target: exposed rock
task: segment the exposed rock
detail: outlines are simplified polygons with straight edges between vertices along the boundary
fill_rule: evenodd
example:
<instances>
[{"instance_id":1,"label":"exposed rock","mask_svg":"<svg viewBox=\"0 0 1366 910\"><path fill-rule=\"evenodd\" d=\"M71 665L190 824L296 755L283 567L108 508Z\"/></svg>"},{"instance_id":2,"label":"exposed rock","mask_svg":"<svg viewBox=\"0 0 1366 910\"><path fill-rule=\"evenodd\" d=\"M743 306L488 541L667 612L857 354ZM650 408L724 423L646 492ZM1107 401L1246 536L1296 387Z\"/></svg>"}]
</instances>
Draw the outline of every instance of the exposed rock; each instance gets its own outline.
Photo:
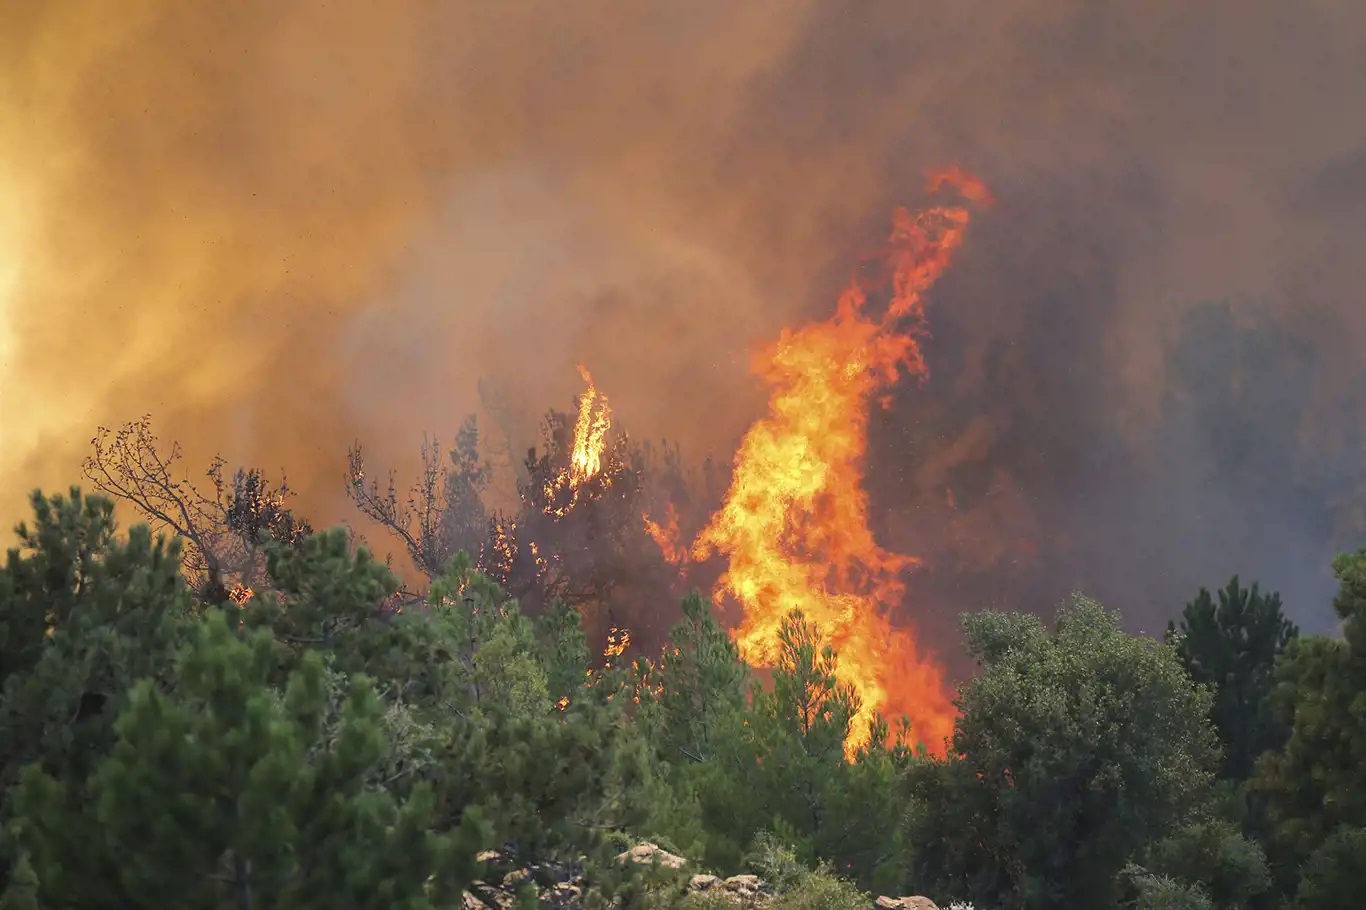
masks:
<instances>
[{"instance_id":1,"label":"exposed rock","mask_svg":"<svg viewBox=\"0 0 1366 910\"><path fill-rule=\"evenodd\" d=\"M691 878L689 884L690 889L696 891L708 890L719 884L721 881L719 877L709 874L694 874Z\"/></svg>"},{"instance_id":2,"label":"exposed rock","mask_svg":"<svg viewBox=\"0 0 1366 910\"><path fill-rule=\"evenodd\" d=\"M476 859L486 865L486 881L475 882L463 896L463 910L515 910L519 905L516 893L529 884L537 887L539 905L546 910L566 910L582 905L582 857L577 863L545 862L520 865L508 854L498 851L486 851L477 855Z\"/></svg>"},{"instance_id":3,"label":"exposed rock","mask_svg":"<svg viewBox=\"0 0 1366 910\"><path fill-rule=\"evenodd\" d=\"M623 863L630 861L642 864L651 864L657 861L660 866L673 869L680 869L687 863L686 859L670 853L652 843L647 842L638 845L617 856L617 860Z\"/></svg>"},{"instance_id":4,"label":"exposed rock","mask_svg":"<svg viewBox=\"0 0 1366 910\"><path fill-rule=\"evenodd\" d=\"M582 861L573 864L547 863L518 867L515 861L499 851L487 851L478 855L478 861L488 864L488 875L492 884L477 881L463 897L463 910L517 910L517 890L529 884L538 885L538 902L542 910L575 910L583 905ZM755 874L741 874L722 879L714 874L698 873L690 877L688 887L691 892L713 892L730 900L739 908L763 908L773 897L773 888ZM650 865L657 863L664 868L677 870L687 866L689 861L646 841L618 855L617 862ZM877 897L871 910L940 910L933 901L924 896L882 897Z\"/></svg>"},{"instance_id":5,"label":"exposed rock","mask_svg":"<svg viewBox=\"0 0 1366 910\"><path fill-rule=\"evenodd\" d=\"M541 903L557 908L570 908L580 906L582 897L582 889L579 884L571 883L560 883L548 892L543 892L541 896Z\"/></svg>"},{"instance_id":6,"label":"exposed rock","mask_svg":"<svg viewBox=\"0 0 1366 910\"><path fill-rule=\"evenodd\" d=\"M727 890L739 892L757 892L765 888L764 882L757 875L749 874L733 875L723 881L723 885Z\"/></svg>"},{"instance_id":7,"label":"exposed rock","mask_svg":"<svg viewBox=\"0 0 1366 910\"><path fill-rule=\"evenodd\" d=\"M720 885L721 892L738 904L745 906L761 906L767 903L772 895L772 889L760 878L756 875L750 874L742 874L726 878Z\"/></svg>"},{"instance_id":8,"label":"exposed rock","mask_svg":"<svg viewBox=\"0 0 1366 910\"><path fill-rule=\"evenodd\" d=\"M475 883L462 897L462 905L469 910L515 910L518 902L514 891L510 891L480 883Z\"/></svg>"},{"instance_id":9,"label":"exposed rock","mask_svg":"<svg viewBox=\"0 0 1366 910\"><path fill-rule=\"evenodd\" d=\"M906 896L895 898L880 896L874 902L877 910L939 910L938 905L928 898L923 896Z\"/></svg>"},{"instance_id":10,"label":"exposed rock","mask_svg":"<svg viewBox=\"0 0 1366 910\"><path fill-rule=\"evenodd\" d=\"M516 869L506 874L503 878L500 885L502 889L514 891L532 879L532 871L529 869Z\"/></svg>"}]
</instances>

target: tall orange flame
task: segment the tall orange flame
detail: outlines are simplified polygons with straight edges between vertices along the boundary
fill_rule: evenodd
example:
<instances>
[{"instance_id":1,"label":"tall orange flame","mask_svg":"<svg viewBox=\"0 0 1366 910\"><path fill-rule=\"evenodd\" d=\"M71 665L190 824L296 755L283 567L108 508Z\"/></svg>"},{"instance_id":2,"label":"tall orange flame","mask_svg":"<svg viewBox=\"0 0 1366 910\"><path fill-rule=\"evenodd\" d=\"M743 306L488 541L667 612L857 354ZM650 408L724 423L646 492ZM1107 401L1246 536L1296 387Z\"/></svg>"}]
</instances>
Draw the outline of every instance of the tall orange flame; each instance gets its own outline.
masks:
<instances>
[{"instance_id":1,"label":"tall orange flame","mask_svg":"<svg viewBox=\"0 0 1366 910\"><path fill-rule=\"evenodd\" d=\"M606 396L599 392L587 368L581 365L577 368L587 387L579 398L572 448L570 452L569 465L548 481L545 486L547 504L544 509L548 514L563 517L578 503L581 485L601 473L611 427L611 411ZM566 502L560 494L567 489L570 494Z\"/></svg>"},{"instance_id":2,"label":"tall orange flame","mask_svg":"<svg viewBox=\"0 0 1366 910\"><path fill-rule=\"evenodd\" d=\"M648 514L643 515L644 529L659 548L662 556L667 563L683 569L689 555L685 547L679 543L679 519L673 503L668 502L665 518L662 523L652 520Z\"/></svg>"},{"instance_id":3,"label":"tall orange flame","mask_svg":"<svg viewBox=\"0 0 1366 910\"><path fill-rule=\"evenodd\" d=\"M611 426L610 411L606 397L598 391L588 370L581 364L577 369L587 386L579 401L579 412L576 422L569 480L571 486L576 487L601 471L603 454L606 448L607 436Z\"/></svg>"},{"instance_id":4,"label":"tall orange flame","mask_svg":"<svg viewBox=\"0 0 1366 910\"><path fill-rule=\"evenodd\" d=\"M841 296L832 318L783 335L758 355L755 368L771 388L769 414L747 432L736 455L732 482L723 505L691 547L695 559L721 554L729 563L717 586L717 597L729 595L742 605L745 617L734 633L742 656L753 665L772 666L776 661L780 625L787 612L799 608L839 652L839 675L858 693L862 704L845 749L851 754L870 737L869 723L875 711L911 719L913 737L938 752L951 734L955 714L939 665L920 652L913 629L892 626L886 611L904 596L903 574L918 561L880 548L869 529L861 466L866 450L870 401L907 373L924 377L926 369L916 338L925 335L923 292L945 271L971 217L964 205L940 205L914 216L899 207L886 248L869 262L877 276L856 278ZM955 189L965 201L987 205L991 197L981 181L956 168L931 175L926 190ZM881 319L865 312L868 291L888 288L892 298Z\"/></svg>"}]
</instances>

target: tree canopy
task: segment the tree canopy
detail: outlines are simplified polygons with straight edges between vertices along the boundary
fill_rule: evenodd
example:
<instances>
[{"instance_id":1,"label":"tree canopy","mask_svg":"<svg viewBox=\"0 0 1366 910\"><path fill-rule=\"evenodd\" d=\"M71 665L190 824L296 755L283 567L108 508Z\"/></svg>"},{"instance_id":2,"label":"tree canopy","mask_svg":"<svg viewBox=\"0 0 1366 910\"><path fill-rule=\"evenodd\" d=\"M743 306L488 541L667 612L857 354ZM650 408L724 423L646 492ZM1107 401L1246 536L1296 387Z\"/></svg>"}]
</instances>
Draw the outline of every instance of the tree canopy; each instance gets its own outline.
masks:
<instances>
[{"instance_id":1,"label":"tree canopy","mask_svg":"<svg viewBox=\"0 0 1366 910\"><path fill-rule=\"evenodd\" d=\"M528 900L557 901L548 869L577 869L588 889L574 898L584 906L637 906L671 899L611 858L645 839L679 851L703 870L764 872L790 900L854 908L863 890L1004 908L1101 907L1336 908L1354 899L1366 822L1361 703L1366 697L1366 550L1336 560L1342 638L1299 636L1275 596L1235 580L1215 595L1200 590L1164 641L1124 633L1116 614L1078 594L1049 623L1028 614L986 611L964 617L965 640L980 672L959 688L953 750L942 758L909 749L881 717L852 759L844 751L859 705L822 630L798 612L783 621L778 664L765 674L747 668L709 601L695 593L682 599L677 623L652 650L614 636L603 654L585 628L583 605L553 599L532 611L472 554L456 549L420 600L395 601L400 581L343 530L274 534L282 519L255 524L252 594L206 600L201 563L185 558L186 541L141 524L119 529L110 500L78 491L32 498L33 512L0 570L0 907L451 907L498 903L487 882L521 880ZM274 515L253 505L247 482L221 515ZM1245 790L1258 801L1255 824L1238 798Z\"/></svg>"}]
</instances>

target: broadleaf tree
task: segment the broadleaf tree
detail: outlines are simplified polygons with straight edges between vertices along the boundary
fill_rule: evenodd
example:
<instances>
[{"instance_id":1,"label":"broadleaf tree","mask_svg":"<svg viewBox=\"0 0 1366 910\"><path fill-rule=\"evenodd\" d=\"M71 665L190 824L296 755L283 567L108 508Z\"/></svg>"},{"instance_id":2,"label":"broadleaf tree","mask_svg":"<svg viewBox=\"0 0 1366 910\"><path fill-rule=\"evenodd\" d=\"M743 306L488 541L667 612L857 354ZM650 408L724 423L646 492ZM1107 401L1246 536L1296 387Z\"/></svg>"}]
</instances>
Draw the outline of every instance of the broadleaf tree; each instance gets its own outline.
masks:
<instances>
[{"instance_id":1,"label":"broadleaf tree","mask_svg":"<svg viewBox=\"0 0 1366 910\"><path fill-rule=\"evenodd\" d=\"M1179 829L1209 797L1218 755L1217 741L1208 721L1210 693L1190 680L1172 647L1121 631L1117 616L1088 598L1076 594L1063 606L1051 631L1034 616L990 611L964 618L969 650L982 667L979 675L961 689L952 756L919 769L913 794L933 809L924 816L937 830L922 830L921 839L928 844L917 859L917 877L955 896L999 907L1109 906L1117 898L1117 875L1140 848Z\"/></svg>"}]
</instances>

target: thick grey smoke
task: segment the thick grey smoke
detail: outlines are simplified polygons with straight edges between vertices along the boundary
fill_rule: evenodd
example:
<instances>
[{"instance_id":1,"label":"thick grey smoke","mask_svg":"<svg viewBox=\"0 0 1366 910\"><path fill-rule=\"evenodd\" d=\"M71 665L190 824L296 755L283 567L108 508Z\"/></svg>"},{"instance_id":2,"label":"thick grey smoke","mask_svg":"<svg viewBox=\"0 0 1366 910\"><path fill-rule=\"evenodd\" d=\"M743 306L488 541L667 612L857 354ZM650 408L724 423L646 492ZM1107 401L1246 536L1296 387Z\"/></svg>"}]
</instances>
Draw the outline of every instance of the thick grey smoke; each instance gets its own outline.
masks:
<instances>
[{"instance_id":1,"label":"thick grey smoke","mask_svg":"<svg viewBox=\"0 0 1366 910\"><path fill-rule=\"evenodd\" d=\"M747 371L749 349L784 326L827 311L857 252L879 241L893 204L916 203L923 169L957 161L989 182L1001 203L974 224L960 260L932 297L929 384L906 390L875 429L870 477L889 543L927 558L914 609L949 647L951 614L992 602L1038 608L1083 583L1152 631L1201 585L1218 585L1235 570L1282 590L1298 619L1325 627L1328 557L1361 536L1362 451L1363 247L1366 199L1366 7L1349 2L1256 0L1133 3L1114 0L585 3L304 4L8 4L0 12L0 466L7 519L28 487L70 483L94 425L152 411L165 435L289 474L320 521L345 516L337 493L346 444L359 437L377 459L409 464L424 429L452 434L486 376L497 381L520 432L577 390L576 362L586 363L635 435L676 437L693 453L727 454L764 399Z\"/></svg>"}]
</instances>

